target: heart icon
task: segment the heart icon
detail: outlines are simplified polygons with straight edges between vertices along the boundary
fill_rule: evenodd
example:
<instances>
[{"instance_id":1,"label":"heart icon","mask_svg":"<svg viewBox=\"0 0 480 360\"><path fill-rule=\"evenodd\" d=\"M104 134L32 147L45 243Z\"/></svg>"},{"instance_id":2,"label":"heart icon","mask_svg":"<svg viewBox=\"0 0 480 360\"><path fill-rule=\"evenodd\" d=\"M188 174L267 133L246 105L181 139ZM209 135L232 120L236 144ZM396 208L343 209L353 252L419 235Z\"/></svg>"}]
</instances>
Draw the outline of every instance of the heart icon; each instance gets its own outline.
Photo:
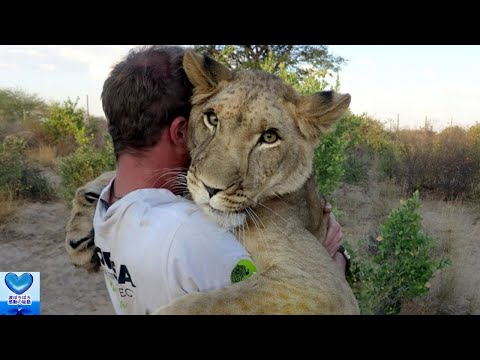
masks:
<instances>
[{"instance_id":1,"label":"heart icon","mask_svg":"<svg viewBox=\"0 0 480 360\"><path fill-rule=\"evenodd\" d=\"M8 288L12 291L18 295L22 294L30 288L33 282L33 276L29 273L23 273L19 278L16 274L12 273L8 273L5 277L5 282Z\"/></svg>"}]
</instances>

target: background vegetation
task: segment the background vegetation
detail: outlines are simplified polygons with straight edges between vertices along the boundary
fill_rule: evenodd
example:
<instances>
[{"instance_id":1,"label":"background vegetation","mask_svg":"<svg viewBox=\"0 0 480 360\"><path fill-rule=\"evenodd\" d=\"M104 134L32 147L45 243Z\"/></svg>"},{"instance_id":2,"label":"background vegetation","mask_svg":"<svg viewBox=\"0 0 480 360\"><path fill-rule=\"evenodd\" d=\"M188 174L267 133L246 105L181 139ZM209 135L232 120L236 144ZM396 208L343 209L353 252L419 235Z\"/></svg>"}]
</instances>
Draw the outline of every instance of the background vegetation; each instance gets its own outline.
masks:
<instances>
[{"instance_id":1,"label":"background vegetation","mask_svg":"<svg viewBox=\"0 0 480 360\"><path fill-rule=\"evenodd\" d=\"M412 298L425 297L436 274L449 263L455 265L445 237L428 234L422 221L420 197L442 201L446 204L474 201L480 199L480 123L465 129L453 126L438 132L427 129L388 129L380 122L364 114L347 113L323 139L315 154L314 168L321 190L334 204L337 217L345 229L349 229L349 220L356 215L352 211L357 201L353 196L357 188L369 196L370 213L368 234L350 234L346 244L355 257L349 280L359 300L362 312L366 314L397 314ZM17 208L25 201L70 201L76 188L115 166L111 141L106 131L106 119L90 116L77 106L77 102L67 98L63 103L47 103L36 95L13 89L0 89L0 224L9 221ZM269 46L265 45L225 46L204 45L195 47L233 68L257 68L276 73L302 93L311 93L327 89L340 90L339 70L345 62L343 58L330 54L326 46ZM392 199L405 199L401 205L393 205Z\"/></svg>"}]
</instances>

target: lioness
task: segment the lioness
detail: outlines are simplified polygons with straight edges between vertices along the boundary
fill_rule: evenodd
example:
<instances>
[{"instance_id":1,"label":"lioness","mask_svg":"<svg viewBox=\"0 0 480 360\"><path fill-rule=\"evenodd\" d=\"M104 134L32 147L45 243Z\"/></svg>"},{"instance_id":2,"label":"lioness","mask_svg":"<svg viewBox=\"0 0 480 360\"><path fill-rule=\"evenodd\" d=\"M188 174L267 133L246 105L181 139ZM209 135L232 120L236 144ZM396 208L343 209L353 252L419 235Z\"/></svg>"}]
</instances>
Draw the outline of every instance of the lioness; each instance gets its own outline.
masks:
<instances>
[{"instance_id":1,"label":"lioness","mask_svg":"<svg viewBox=\"0 0 480 360\"><path fill-rule=\"evenodd\" d=\"M354 296L344 277L319 241L324 239L326 227L322 220L323 205L312 172L313 155L320 136L349 108L350 96L327 92L302 97L276 76L260 71L232 71L210 58L188 51L184 57L184 70L195 88L189 125L189 145L192 161L187 177L188 188L195 202L219 224L232 230L250 253L257 266L257 275L222 290L186 295L159 309L155 314L359 314L358 306Z\"/></svg>"}]
</instances>

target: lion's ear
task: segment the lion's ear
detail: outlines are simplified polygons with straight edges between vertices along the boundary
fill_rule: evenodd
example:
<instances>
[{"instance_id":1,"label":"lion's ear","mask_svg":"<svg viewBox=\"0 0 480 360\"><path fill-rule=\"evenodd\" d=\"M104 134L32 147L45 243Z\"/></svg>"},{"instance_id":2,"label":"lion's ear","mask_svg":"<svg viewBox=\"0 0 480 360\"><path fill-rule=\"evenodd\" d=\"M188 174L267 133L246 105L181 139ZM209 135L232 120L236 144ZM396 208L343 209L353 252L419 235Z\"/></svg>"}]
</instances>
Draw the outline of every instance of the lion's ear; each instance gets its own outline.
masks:
<instances>
[{"instance_id":1,"label":"lion's ear","mask_svg":"<svg viewBox=\"0 0 480 360\"><path fill-rule=\"evenodd\" d=\"M187 76L196 89L208 91L214 88L223 80L229 81L233 76L233 72L222 64L207 56L199 54L191 50L186 50L183 60L183 66Z\"/></svg>"},{"instance_id":2,"label":"lion's ear","mask_svg":"<svg viewBox=\"0 0 480 360\"><path fill-rule=\"evenodd\" d=\"M300 101L297 106L297 111L300 130L306 138L313 139L317 138L322 134L326 132L347 110L350 104L351 98L350 94L341 94L331 91L324 91L317 93L301 97Z\"/></svg>"}]
</instances>

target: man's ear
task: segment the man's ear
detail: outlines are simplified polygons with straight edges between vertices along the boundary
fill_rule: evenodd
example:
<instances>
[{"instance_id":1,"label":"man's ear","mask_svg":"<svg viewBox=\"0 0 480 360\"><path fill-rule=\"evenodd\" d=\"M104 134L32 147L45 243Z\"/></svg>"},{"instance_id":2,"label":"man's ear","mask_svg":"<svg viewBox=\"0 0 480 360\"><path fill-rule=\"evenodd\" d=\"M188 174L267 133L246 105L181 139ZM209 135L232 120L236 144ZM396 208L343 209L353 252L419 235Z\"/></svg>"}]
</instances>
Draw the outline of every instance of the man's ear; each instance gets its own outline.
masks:
<instances>
[{"instance_id":1,"label":"man's ear","mask_svg":"<svg viewBox=\"0 0 480 360\"><path fill-rule=\"evenodd\" d=\"M187 145L188 137L187 130L188 132L188 124L187 120L183 117L179 117L175 118L168 130L169 130L169 135L173 143L176 145L186 146Z\"/></svg>"},{"instance_id":2,"label":"man's ear","mask_svg":"<svg viewBox=\"0 0 480 360\"><path fill-rule=\"evenodd\" d=\"M183 60L183 67L187 76L194 87L201 91L209 91L216 87L222 80L231 80L233 76L233 72L225 66L209 57L195 52L191 50L186 50Z\"/></svg>"},{"instance_id":3,"label":"man's ear","mask_svg":"<svg viewBox=\"0 0 480 360\"><path fill-rule=\"evenodd\" d=\"M311 139L317 138L328 130L347 110L350 104L351 98L350 94L341 94L331 91L325 91L302 97L297 105L298 124L301 132L306 138Z\"/></svg>"}]
</instances>

